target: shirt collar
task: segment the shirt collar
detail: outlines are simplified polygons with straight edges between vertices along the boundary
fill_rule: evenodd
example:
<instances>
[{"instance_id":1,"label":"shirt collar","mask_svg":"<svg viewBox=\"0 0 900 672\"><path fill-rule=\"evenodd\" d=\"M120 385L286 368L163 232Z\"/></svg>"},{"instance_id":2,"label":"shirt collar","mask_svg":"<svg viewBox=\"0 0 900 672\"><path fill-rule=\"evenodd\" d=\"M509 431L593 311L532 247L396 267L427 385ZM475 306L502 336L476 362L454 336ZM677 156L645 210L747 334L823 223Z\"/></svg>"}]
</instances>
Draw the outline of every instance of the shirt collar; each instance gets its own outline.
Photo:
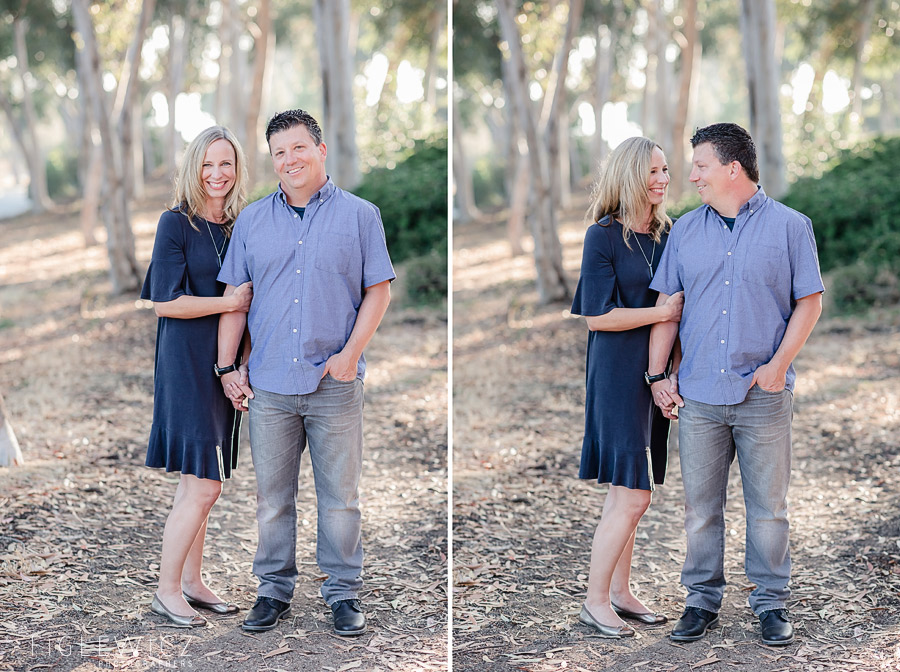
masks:
<instances>
[{"instance_id":1,"label":"shirt collar","mask_svg":"<svg viewBox=\"0 0 900 672\"><path fill-rule=\"evenodd\" d=\"M326 200L334 194L336 188L330 176L326 174L326 182L321 189L310 197L310 203L314 200ZM276 193L276 198L285 205L289 206L284 192L280 183L280 181Z\"/></svg>"},{"instance_id":2,"label":"shirt collar","mask_svg":"<svg viewBox=\"0 0 900 672\"><path fill-rule=\"evenodd\" d=\"M738 215L739 216L743 213L749 211L756 212L764 203L768 198L762 186L758 184L756 193L744 204L739 208ZM722 217L721 214L709 205L705 205L705 207L709 213L715 213Z\"/></svg>"}]
</instances>

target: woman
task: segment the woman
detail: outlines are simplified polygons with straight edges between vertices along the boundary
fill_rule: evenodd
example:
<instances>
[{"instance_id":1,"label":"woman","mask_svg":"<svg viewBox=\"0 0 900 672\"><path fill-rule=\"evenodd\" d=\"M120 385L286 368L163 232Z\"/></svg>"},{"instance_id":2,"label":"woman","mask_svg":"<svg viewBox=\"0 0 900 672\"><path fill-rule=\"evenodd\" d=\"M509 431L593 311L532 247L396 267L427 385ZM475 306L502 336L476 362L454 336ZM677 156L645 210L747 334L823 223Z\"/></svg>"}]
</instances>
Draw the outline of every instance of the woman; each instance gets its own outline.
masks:
<instances>
[{"instance_id":1,"label":"woman","mask_svg":"<svg viewBox=\"0 0 900 672\"><path fill-rule=\"evenodd\" d=\"M654 613L630 592L631 564L637 524L650 504L652 490L665 479L668 422L653 403L644 375L647 368L650 327L656 322L680 320L684 295L675 293L664 305L656 306L657 293L648 288L661 256L671 224L664 207L669 178L663 150L647 138L631 138L615 148L602 170L588 214L592 223L586 233L580 278L571 313L585 316L589 330L586 384L586 424L579 477L610 484L602 515L593 539L587 596L579 620L595 628L602 636L616 638L633 636L635 632L620 617L651 624L665 623L666 617Z\"/></svg>"},{"instance_id":2,"label":"woman","mask_svg":"<svg viewBox=\"0 0 900 672\"><path fill-rule=\"evenodd\" d=\"M223 480L229 477L237 462L240 414L224 394L216 376L218 315L232 311L248 312L252 296L252 283L241 284L231 296L222 297L224 286L216 281L234 220L245 203L246 167L242 150L233 133L219 125L205 130L189 145L176 178L174 205L160 217L150 266L140 296L153 302L158 321L154 375L155 379L153 422L145 465L182 472L163 536L159 585L150 608L179 626L201 626L207 623L191 606L222 614L238 612L238 606L221 601L202 580L201 565L209 511L221 493Z\"/></svg>"}]
</instances>

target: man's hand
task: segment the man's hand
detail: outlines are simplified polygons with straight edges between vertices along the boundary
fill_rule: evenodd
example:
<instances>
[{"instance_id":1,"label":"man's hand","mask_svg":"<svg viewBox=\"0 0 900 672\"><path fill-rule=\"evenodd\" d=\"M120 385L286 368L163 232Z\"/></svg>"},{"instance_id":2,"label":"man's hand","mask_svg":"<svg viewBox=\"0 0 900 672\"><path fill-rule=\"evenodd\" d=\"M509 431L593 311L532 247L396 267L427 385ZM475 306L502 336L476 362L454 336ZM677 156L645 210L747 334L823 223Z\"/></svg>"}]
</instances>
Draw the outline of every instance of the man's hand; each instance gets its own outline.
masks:
<instances>
[{"instance_id":1,"label":"man's hand","mask_svg":"<svg viewBox=\"0 0 900 672\"><path fill-rule=\"evenodd\" d=\"M770 362L757 368L754 372L750 387L757 384L762 389L769 392L780 392L785 388L786 382L786 370L780 370L778 366Z\"/></svg>"},{"instance_id":2,"label":"man's hand","mask_svg":"<svg viewBox=\"0 0 900 672\"><path fill-rule=\"evenodd\" d=\"M353 380L357 377L357 370L358 356L355 357L351 354L341 351L328 358L322 375L323 379L328 373L337 380L345 382L349 382Z\"/></svg>"},{"instance_id":3,"label":"man's hand","mask_svg":"<svg viewBox=\"0 0 900 672\"><path fill-rule=\"evenodd\" d=\"M678 393L678 379L677 374L672 373L666 380L659 381L651 385L651 392L654 402L661 410L664 416L671 420L678 420L677 409L684 406L684 402L682 398Z\"/></svg>"},{"instance_id":4,"label":"man's hand","mask_svg":"<svg viewBox=\"0 0 900 672\"><path fill-rule=\"evenodd\" d=\"M241 411L247 410L247 406L246 401L255 397L249 385L248 371L247 365L242 364L237 371L231 372L222 376L220 380L225 394L232 403L234 408Z\"/></svg>"}]
</instances>

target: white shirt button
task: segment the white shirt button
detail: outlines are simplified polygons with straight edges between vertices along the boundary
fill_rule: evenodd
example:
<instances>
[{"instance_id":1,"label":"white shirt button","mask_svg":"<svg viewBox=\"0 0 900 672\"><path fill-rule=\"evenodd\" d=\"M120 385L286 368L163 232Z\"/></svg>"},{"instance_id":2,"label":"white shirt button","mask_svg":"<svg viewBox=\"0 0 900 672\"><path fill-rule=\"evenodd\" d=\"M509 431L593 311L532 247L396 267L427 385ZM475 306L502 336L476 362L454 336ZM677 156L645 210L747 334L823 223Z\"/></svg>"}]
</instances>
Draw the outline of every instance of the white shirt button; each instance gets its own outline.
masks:
<instances>
[{"instance_id":1,"label":"white shirt button","mask_svg":"<svg viewBox=\"0 0 900 672\"><path fill-rule=\"evenodd\" d=\"M728 252L727 253L728 256L732 256L732 252L730 251Z\"/></svg>"},{"instance_id":2,"label":"white shirt button","mask_svg":"<svg viewBox=\"0 0 900 672\"><path fill-rule=\"evenodd\" d=\"M303 243L303 241L301 240L297 242L299 243L297 244L302 245Z\"/></svg>"},{"instance_id":3,"label":"white shirt button","mask_svg":"<svg viewBox=\"0 0 900 672\"><path fill-rule=\"evenodd\" d=\"M749 213L752 214L754 213L754 210L750 209L752 210L749 210Z\"/></svg>"},{"instance_id":4,"label":"white shirt button","mask_svg":"<svg viewBox=\"0 0 900 672\"><path fill-rule=\"evenodd\" d=\"M296 362L299 360L297 358L293 358L293 361Z\"/></svg>"},{"instance_id":5,"label":"white shirt button","mask_svg":"<svg viewBox=\"0 0 900 672\"><path fill-rule=\"evenodd\" d=\"M723 310L722 313L723 314L727 314L727 310ZM295 301L296 303L296 300Z\"/></svg>"},{"instance_id":6,"label":"white shirt button","mask_svg":"<svg viewBox=\"0 0 900 672\"><path fill-rule=\"evenodd\" d=\"M720 372L724 374L725 373L725 369L721 369Z\"/></svg>"},{"instance_id":7,"label":"white shirt button","mask_svg":"<svg viewBox=\"0 0 900 672\"><path fill-rule=\"evenodd\" d=\"M725 340L720 340L720 343L723 344L725 343Z\"/></svg>"},{"instance_id":8,"label":"white shirt button","mask_svg":"<svg viewBox=\"0 0 900 672\"><path fill-rule=\"evenodd\" d=\"M299 302L299 300L295 298L294 301L295 304Z\"/></svg>"},{"instance_id":9,"label":"white shirt button","mask_svg":"<svg viewBox=\"0 0 900 672\"><path fill-rule=\"evenodd\" d=\"M294 215L294 218L298 218L299 216L296 212Z\"/></svg>"},{"instance_id":10,"label":"white shirt button","mask_svg":"<svg viewBox=\"0 0 900 672\"><path fill-rule=\"evenodd\" d=\"M730 285L730 281L727 281L726 279L725 283L726 285Z\"/></svg>"},{"instance_id":11,"label":"white shirt button","mask_svg":"<svg viewBox=\"0 0 900 672\"><path fill-rule=\"evenodd\" d=\"M296 273L299 274L301 273L301 270L300 269L296 269Z\"/></svg>"},{"instance_id":12,"label":"white shirt button","mask_svg":"<svg viewBox=\"0 0 900 672\"><path fill-rule=\"evenodd\" d=\"M297 333L297 329L295 328L291 331L293 331L293 333Z\"/></svg>"}]
</instances>

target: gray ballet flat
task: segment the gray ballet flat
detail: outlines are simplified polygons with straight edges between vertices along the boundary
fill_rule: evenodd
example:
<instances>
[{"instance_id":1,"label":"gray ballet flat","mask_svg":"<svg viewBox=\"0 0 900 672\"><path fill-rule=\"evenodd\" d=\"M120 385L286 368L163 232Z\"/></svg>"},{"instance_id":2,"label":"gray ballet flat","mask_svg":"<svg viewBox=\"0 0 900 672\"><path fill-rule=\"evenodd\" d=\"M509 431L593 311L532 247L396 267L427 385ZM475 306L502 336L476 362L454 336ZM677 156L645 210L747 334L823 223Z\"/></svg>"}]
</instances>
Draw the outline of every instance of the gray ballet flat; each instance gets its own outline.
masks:
<instances>
[{"instance_id":1,"label":"gray ballet flat","mask_svg":"<svg viewBox=\"0 0 900 672\"><path fill-rule=\"evenodd\" d=\"M198 615L182 616L176 614L170 611L161 601L155 593L150 607L153 612L166 618L172 623L179 627L201 627L207 625L207 620Z\"/></svg>"},{"instance_id":2,"label":"gray ballet flat","mask_svg":"<svg viewBox=\"0 0 900 672\"><path fill-rule=\"evenodd\" d=\"M590 626L597 630L601 637L610 638L625 638L634 636L635 632L632 628L626 625L618 626L608 626L601 623L593 617L583 604L579 618L580 622Z\"/></svg>"},{"instance_id":3,"label":"gray ballet flat","mask_svg":"<svg viewBox=\"0 0 900 672\"><path fill-rule=\"evenodd\" d=\"M610 604L612 608L620 617L634 620L649 625L656 625L666 623L668 619L664 615L651 612L638 613L629 611L619 607L613 603Z\"/></svg>"},{"instance_id":4,"label":"gray ballet flat","mask_svg":"<svg viewBox=\"0 0 900 672\"><path fill-rule=\"evenodd\" d=\"M189 605L196 608L205 609L221 615L233 614L239 612L239 607L233 603L222 602L212 603L203 601L192 597L185 593L182 594Z\"/></svg>"}]
</instances>

